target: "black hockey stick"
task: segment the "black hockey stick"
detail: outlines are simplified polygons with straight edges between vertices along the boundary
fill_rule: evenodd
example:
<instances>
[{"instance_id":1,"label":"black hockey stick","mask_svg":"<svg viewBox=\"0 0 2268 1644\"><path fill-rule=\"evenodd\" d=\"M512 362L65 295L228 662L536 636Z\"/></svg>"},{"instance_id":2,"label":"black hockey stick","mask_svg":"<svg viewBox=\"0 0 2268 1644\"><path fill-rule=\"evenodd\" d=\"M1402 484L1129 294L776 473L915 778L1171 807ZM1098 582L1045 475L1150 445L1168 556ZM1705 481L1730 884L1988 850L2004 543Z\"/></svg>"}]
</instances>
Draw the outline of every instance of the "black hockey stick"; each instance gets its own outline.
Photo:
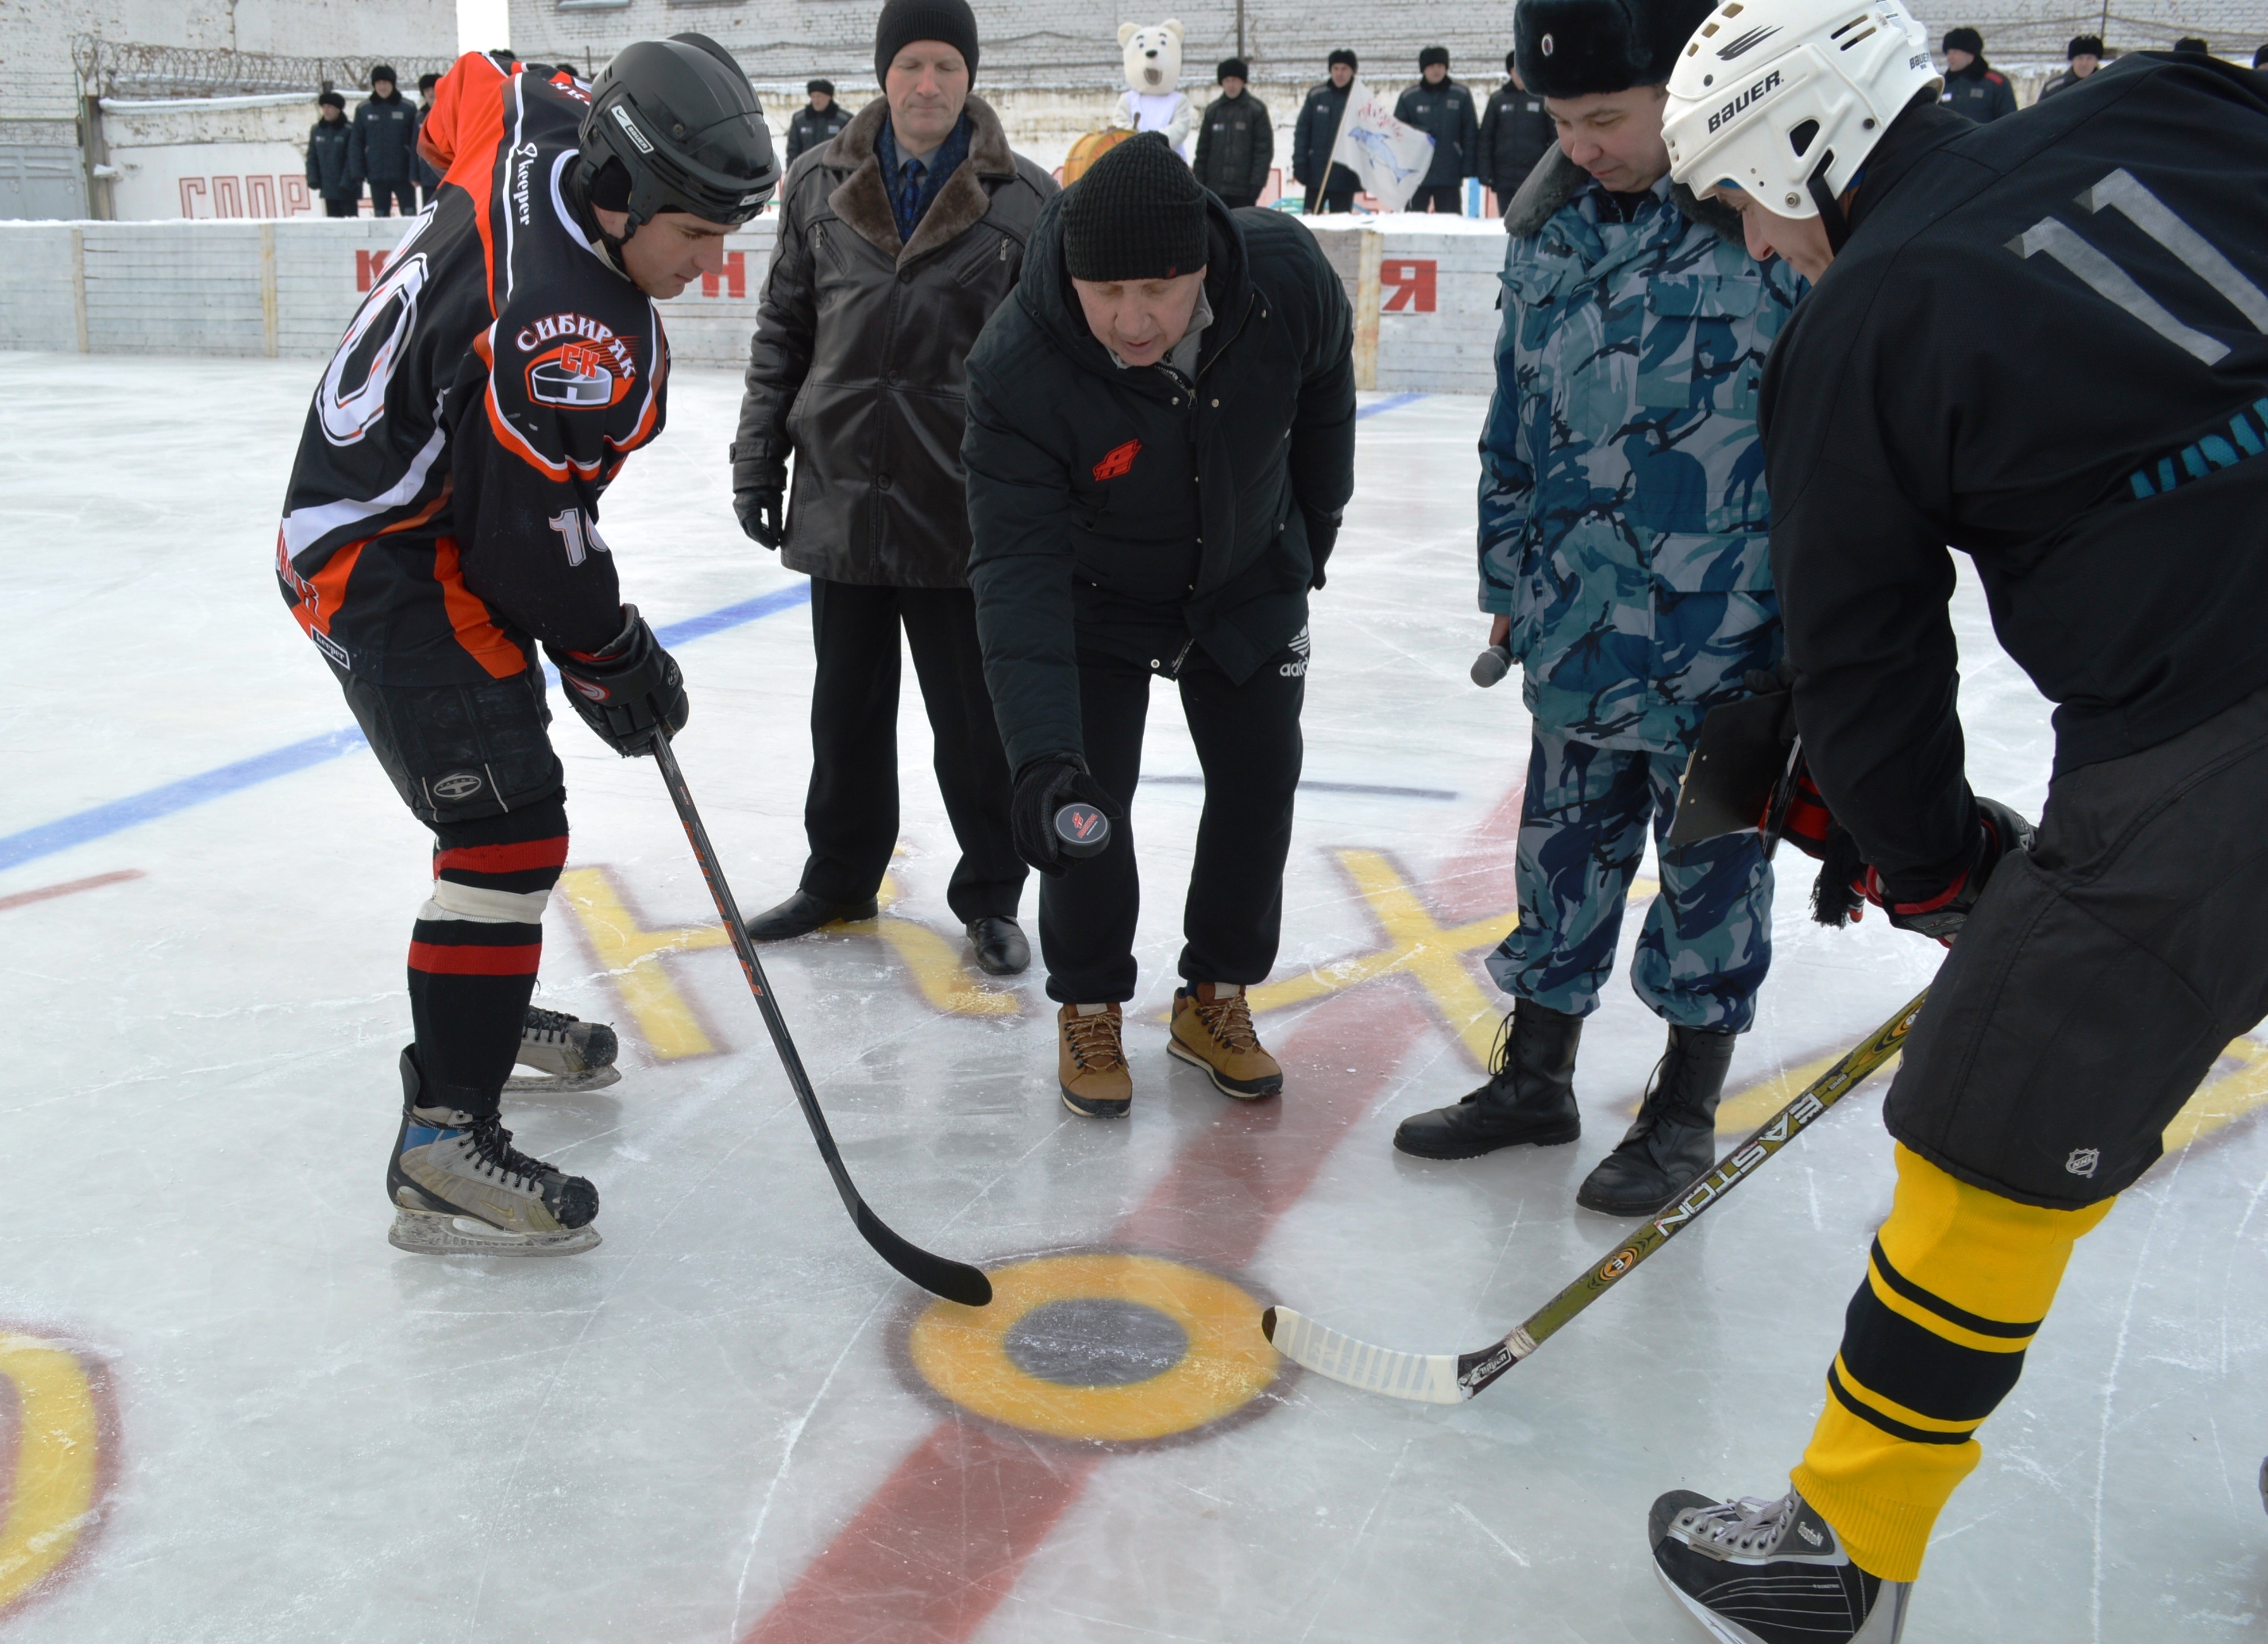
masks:
<instances>
[{"instance_id":1,"label":"black hockey stick","mask_svg":"<svg viewBox=\"0 0 2268 1644\"><path fill-rule=\"evenodd\" d=\"M1262 1329L1278 1351L1307 1368L1364 1390L1417 1402L1455 1404L1477 1395L1525 1358L1715 1203L1896 1053L1927 997L1926 991L1833 1065L1669 1205L1653 1214L1644 1231L1574 1280L1501 1340L1478 1351L1453 1355L1405 1353L1362 1343L1279 1306L1263 1314Z\"/></svg>"},{"instance_id":2,"label":"black hockey stick","mask_svg":"<svg viewBox=\"0 0 2268 1644\"><path fill-rule=\"evenodd\" d=\"M832 1179L859 1233L887 1264L917 1285L939 1296L976 1308L992 1301L992 1289L986 1274L974 1267L924 1250L897 1235L869 1208L849 1176L786 1024L777 1006L667 738L656 735L651 748L792 1086Z\"/></svg>"}]
</instances>

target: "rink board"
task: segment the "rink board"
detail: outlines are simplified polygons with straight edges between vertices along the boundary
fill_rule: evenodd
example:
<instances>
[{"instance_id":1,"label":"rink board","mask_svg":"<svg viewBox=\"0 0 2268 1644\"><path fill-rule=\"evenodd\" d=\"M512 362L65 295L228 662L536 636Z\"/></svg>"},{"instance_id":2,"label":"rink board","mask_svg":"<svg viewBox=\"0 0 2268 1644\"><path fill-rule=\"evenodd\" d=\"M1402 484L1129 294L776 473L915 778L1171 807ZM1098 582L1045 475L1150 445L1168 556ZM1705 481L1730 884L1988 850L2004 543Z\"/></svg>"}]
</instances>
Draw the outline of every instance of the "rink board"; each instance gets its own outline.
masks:
<instances>
[{"instance_id":1,"label":"rink board","mask_svg":"<svg viewBox=\"0 0 2268 1644\"><path fill-rule=\"evenodd\" d=\"M408 227L403 219L360 217L339 220L0 223L0 348L33 350L298 358L328 356ZM1386 391L1489 393L1504 238L1487 231L1410 232L1406 216L1384 231L1353 227L1339 217L1314 228L1360 313L1376 319L1376 362L1363 386ZM746 359L777 220L768 215L725 240L725 269L663 306L664 324L677 363L737 365ZM1364 281L1365 240L1375 236L1379 279Z\"/></svg>"}]
</instances>

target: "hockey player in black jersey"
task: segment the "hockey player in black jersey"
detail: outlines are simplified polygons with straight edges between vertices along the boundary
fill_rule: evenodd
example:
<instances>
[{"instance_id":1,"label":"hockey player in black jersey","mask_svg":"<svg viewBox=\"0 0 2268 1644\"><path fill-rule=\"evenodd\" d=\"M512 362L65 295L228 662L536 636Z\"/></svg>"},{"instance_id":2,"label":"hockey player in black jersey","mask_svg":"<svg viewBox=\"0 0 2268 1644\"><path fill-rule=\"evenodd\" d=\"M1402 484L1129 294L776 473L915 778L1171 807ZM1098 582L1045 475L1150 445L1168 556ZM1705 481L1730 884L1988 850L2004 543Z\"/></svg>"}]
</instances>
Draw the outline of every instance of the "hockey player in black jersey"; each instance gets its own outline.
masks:
<instances>
[{"instance_id":1,"label":"hockey player in black jersey","mask_svg":"<svg viewBox=\"0 0 2268 1644\"><path fill-rule=\"evenodd\" d=\"M279 531L276 568L284 599L336 676L379 762L411 810L436 833L433 891L416 919L408 964L415 1042L402 1051L403 1119L387 1176L396 1246L417 1251L557 1256L595 1246L596 1189L512 1147L498 1102L515 1060L551 1061L587 1075L612 1062L612 1031L528 1008L541 952L542 910L568 851L562 767L552 750L538 644L560 671L569 703L601 738L628 756L686 722L681 671L619 591L613 557L599 530L599 500L625 460L661 431L669 357L655 303L721 265L723 237L762 209L779 175L759 107L743 72L719 46L690 33L629 46L588 85L569 71L468 55L438 86L419 141L443 184L350 324L309 412Z\"/></svg>"},{"instance_id":2,"label":"hockey player in black jersey","mask_svg":"<svg viewBox=\"0 0 2268 1644\"><path fill-rule=\"evenodd\" d=\"M1690 41L1672 80L1664 133L1677 181L1740 209L1754 254L1783 256L1815 283L1771 354L1760 399L1795 720L1815 785L1866 864L1853 889L1899 926L1951 943L1885 1102L1898 1180L1827 1375L1824 1410L1786 1496L1726 1501L1680 1491L1656 1502L1650 1526L1658 1570L1674 1595L1722 1640L1890 1644L1938 1513L1981 1456L1976 1431L2014 1384L2076 1242L2160 1154L2161 1133L2228 1042L2268 1011L2268 77L2196 56L2131 55L2021 118L1979 128L1939 107L1926 36L1896 0L1731 0ZM2040 829L1972 793L1965 779L1948 545L1971 557L2003 647L2056 704L2056 760ZM1840 875L1822 881L1822 918L1839 918Z\"/></svg>"}]
</instances>

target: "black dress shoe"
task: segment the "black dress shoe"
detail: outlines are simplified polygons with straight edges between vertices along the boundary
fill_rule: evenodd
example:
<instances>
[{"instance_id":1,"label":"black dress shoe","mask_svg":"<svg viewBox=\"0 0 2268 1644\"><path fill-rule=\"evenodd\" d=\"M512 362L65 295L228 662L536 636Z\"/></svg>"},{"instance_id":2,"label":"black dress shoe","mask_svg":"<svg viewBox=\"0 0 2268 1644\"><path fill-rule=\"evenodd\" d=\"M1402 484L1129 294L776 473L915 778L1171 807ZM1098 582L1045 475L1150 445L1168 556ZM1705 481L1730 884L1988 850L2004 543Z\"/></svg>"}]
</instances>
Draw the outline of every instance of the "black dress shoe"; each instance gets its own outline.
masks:
<instances>
[{"instance_id":1,"label":"black dress shoe","mask_svg":"<svg viewBox=\"0 0 2268 1644\"><path fill-rule=\"evenodd\" d=\"M775 941L801 936L833 922L873 919L878 916L878 901L872 896L858 903L843 904L825 901L800 889L793 896L772 908L747 920L745 929L751 940Z\"/></svg>"},{"instance_id":2,"label":"black dress shoe","mask_svg":"<svg viewBox=\"0 0 2268 1644\"><path fill-rule=\"evenodd\" d=\"M1433 1159L1465 1159L1516 1145L1553 1146L1573 1142L1580 1134L1580 1115L1571 1083L1583 1020L1521 999L1505 1021L1491 1058L1491 1078L1453 1106L1412 1116L1398 1125L1392 1144L1402 1153Z\"/></svg>"},{"instance_id":3,"label":"black dress shoe","mask_svg":"<svg viewBox=\"0 0 2268 1644\"><path fill-rule=\"evenodd\" d=\"M1031 962L1028 941L1014 918L995 916L969 921L965 928L981 969L995 977L1021 974Z\"/></svg>"}]
</instances>

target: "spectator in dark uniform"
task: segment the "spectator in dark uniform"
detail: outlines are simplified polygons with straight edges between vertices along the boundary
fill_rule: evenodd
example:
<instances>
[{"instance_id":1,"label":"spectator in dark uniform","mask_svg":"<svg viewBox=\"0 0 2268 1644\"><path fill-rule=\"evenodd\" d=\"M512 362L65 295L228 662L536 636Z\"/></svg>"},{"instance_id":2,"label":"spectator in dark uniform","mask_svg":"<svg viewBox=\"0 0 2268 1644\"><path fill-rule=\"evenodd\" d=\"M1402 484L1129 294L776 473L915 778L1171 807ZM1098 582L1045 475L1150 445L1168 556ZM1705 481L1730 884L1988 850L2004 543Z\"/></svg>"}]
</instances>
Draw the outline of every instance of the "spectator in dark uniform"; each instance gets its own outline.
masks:
<instances>
[{"instance_id":1,"label":"spectator in dark uniform","mask_svg":"<svg viewBox=\"0 0 2268 1644\"><path fill-rule=\"evenodd\" d=\"M1962 26L1948 31L1941 45L1946 63L1945 88L1940 101L1976 123L1988 123L2018 112L2013 87L2004 76L1992 69L1983 55L1984 43L1978 30Z\"/></svg>"},{"instance_id":2,"label":"spectator in dark uniform","mask_svg":"<svg viewBox=\"0 0 2268 1644\"><path fill-rule=\"evenodd\" d=\"M2192 53L2208 55L2213 55L2210 42L2203 37L2187 36L2176 40L2173 49L2178 53Z\"/></svg>"},{"instance_id":3,"label":"spectator in dark uniform","mask_svg":"<svg viewBox=\"0 0 2268 1644\"><path fill-rule=\"evenodd\" d=\"M413 169L419 193L420 206L431 203L441 182L441 175L427 162L413 135ZM442 77L430 72L420 76L418 83L419 107L416 122L416 133L422 134L423 124L431 107L434 91Z\"/></svg>"},{"instance_id":4,"label":"spectator in dark uniform","mask_svg":"<svg viewBox=\"0 0 2268 1644\"><path fill-rule=\"evenodd\" d=\"M334 91L324 91L319 98L319 119L311 132L306 158L306 179L309 188L322 199L327 217L349 217L357 216L362 181L353 173L351 153L351 129L347 122L343 96Z\"/></svg>"},{"instance_id":5,"label":"spectator in dark uniform","mask_svg":"<svg viewBox=\"0 0 2268 1644\"><path fill-rule=\"evenodd\" d=\"M1332 162L1330 157L1348 102L1349 90L1359 65L1355 52L1343 48L1331 52L1327 62L1329 79L1310 90L1296 120L1293 141L1293 176L1307 189L1302 210L1307 214L1349 211L1360 181L1350 168Z\"/></svg>"},{"instance_id":6,"label":"spectator in dark uniform","mask_svg":"<svg viewBox=\"0 0 2268 1644\"><path fill-rule=\"evenodd\" d=\"M358 180L369 182L374 217L390 217L397 202L403 215L413 215L417 209L414 170L418 122L416 107L400 94L392 66L375 64L371 72L372 95L355 110L350 134L351 166Z\"/></svg>"},{"instance_id":7,"label":"spectator in dark uniform","mask_svg":"<svg viewBox=\"0 0 2268 1644\"><path fill-rule=\"evenodd\" d=\"M1193 166L1197 179L1231 208L1256 206L1268 181L1273 157L1273 133L1266 105L1247 90L1250 68L1242 59L1230 58L1218 64L1217 77L1221 94L1203 111Z\"/></svg>"},{"instance_id":8,"label":"spectator in dark uniform","mask_svg":"<svg viewBox=\"0 0 2268 1644\"><path fill-rule=\"evenodd\" d=\"M2082 35L2073 39L2067 48L2068 68L2045 83L2039 94L2042 100L2089 77L2101 67L2105 52L2100 36Z\"/></svg>"},{"instance_id":9,"label":"spectator in dark uniform","mask_svg":"<svg viewBox=\"0 0 2268 1644\"><path fill-rule=\"evenodd\" d=\"M791 166L804 151L824 145L850 122L851 114L835 101L835 88L829 80L814 77L806 84L807 106L797 113L791 122L786 147L787 162Z\"/></svg>"},{"instance_id":10,"label":"spectator in dark uniform","mask_svg":"<svg viewBox=\"0 0 2268 1644\"><path fill-rule=\"evenodd\" d=\"M1491 96L1479 125L1476 174L1484 188L1494 190L1499 214L1508 210L1512 198L1546 152L1557 145L1556 129L1543 98L1524 87L1516 69L1515 54L1506 54L1507 83Z\"/></svg>"},{"instance_id":11,"label":"spectator in dark uniform","mask_svg":"<svg viewBox=\"0 0 2268 1644\"><path fill-rule=\"evenodd\" d=\"M1406 206L1411 211L1463 215L1462 180L1477 173L1478 133L1476 112L1470 90L1449 77L1449 55L1445 46L1426 47L1419 55L1421 82L1404 92L1397 102L1395 117L1404 124L1425 131L1434 138L1432 159L1424 181Z\"/></svg>"}]
</instances>

